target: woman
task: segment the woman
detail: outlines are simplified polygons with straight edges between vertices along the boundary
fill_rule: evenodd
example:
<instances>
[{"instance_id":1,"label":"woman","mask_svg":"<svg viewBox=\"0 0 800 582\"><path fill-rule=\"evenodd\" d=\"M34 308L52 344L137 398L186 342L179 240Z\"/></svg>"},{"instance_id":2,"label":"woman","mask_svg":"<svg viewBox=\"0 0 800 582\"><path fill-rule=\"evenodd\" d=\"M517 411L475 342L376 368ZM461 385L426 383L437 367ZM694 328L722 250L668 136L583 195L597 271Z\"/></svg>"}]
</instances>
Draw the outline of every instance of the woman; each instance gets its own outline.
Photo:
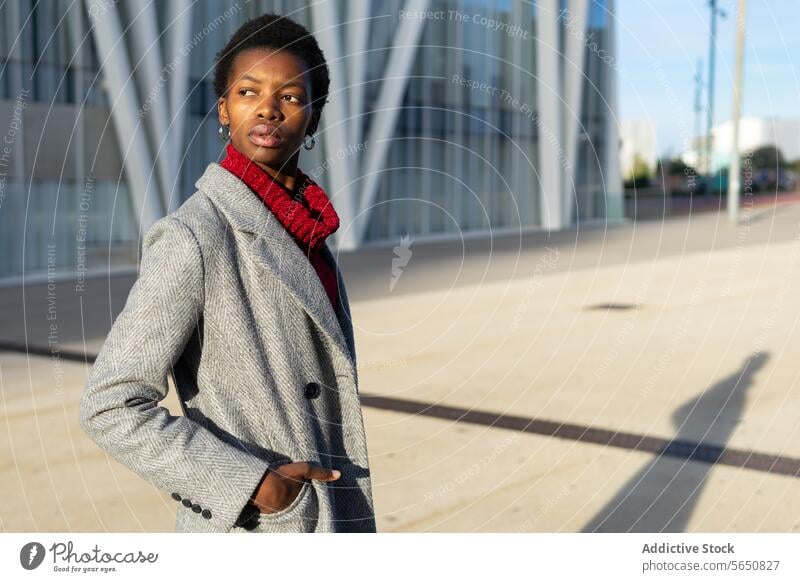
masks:
<instances>
[{"instance_id":1,"label":"woman","mask_svg":"<svg viewBox=\"0 0 800 582\"><path fill-rule=\"evenodd\" d=\"M228 142L222 162L210 164L195 185L198 189L177 211L157 221L146 233L139 275L92 368L81 402L81 426L101 448L169 495L178 503L176 531L235 532L297 532L376 531L367 450L358 392L355 349L348 300L340 272L325 240L340 224L326 193L297 166L301 146L311 150L329 87L328 67L316 41L305 28L279 15L267 14L243 24L218 55L214 78L221 137ZM170 371L185 415L175 416L158 404L167 394Z\"/></svg>"}]
</instances>

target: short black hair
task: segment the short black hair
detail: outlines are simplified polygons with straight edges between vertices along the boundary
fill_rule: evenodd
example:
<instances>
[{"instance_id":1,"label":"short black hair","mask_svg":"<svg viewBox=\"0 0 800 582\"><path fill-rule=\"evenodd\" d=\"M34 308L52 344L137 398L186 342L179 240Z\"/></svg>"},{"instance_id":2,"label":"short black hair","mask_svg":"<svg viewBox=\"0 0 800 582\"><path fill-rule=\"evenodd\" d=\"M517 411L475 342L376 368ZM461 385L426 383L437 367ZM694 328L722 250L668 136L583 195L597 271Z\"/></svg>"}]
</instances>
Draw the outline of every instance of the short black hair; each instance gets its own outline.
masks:
<instances>
[{"instance_id":1,"label":"short black hair","mask_svg":"<svg viewBox=\"0 0 800 582\"><path fill-rule=\"evenodd\" d=\"M217 53L214 71L214 90L218 98L223 97L228 89L228 79L236 55L245 50L255 48L268 48L284 50L302 59L308 68L311 80L311 100L312 109L321 111L327 101L330 82L328 67L323 53L314 37L306 28L285 16L273 13L267 13L246 22L236 31L226 45Z\"/></svg>"}]
</instances>

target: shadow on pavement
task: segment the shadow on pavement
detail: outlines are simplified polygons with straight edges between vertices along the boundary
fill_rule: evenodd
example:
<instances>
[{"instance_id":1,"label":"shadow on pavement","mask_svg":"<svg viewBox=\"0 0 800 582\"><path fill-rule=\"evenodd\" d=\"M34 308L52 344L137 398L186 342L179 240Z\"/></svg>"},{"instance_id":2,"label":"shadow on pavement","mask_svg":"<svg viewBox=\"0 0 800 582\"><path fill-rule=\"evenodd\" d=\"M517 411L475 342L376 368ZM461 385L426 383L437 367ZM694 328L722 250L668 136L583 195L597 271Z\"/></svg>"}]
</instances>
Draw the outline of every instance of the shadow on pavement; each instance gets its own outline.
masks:
<instances>
[{"instance_id":1,"label":"shadow on pavement","mask_svg":"<svg viewBox=\"0 0 800 582\"><path fill-rule=\"evenodd\" d=\"M609 503L583 527L582 532L685 532L691 516L713 464L693 462L659 455L632 477ZM740 370L709 387L703 394L680 407L673 414L672 419L677 431L674 440L692 440L725 447L743 413L747 390L754 385L755 374L764 366L769 358L769 353L758 352L745 360Z\"/></svg>"}]
</instances>

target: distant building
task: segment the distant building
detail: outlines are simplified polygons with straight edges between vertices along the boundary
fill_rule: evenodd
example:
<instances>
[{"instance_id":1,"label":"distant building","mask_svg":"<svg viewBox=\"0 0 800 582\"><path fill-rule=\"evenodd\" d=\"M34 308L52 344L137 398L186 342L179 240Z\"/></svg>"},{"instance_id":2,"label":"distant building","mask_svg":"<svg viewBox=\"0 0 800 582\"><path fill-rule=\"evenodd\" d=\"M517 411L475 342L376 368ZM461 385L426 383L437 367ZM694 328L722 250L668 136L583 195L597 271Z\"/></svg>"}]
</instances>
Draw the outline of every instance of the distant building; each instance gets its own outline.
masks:
<instances>
[{"instance_id":1,"label":"distant building","mask_svg":"<svg viewBox=\"0 0 800 582\"><path fill-rule=\"evenodd\" d=\"M740 119L739 152L743 154L765 146L773 146L780 150L786 160L791 161L800 159L800 119L792 119L772 117L744 117ZM731 121L727 121L712 128L712 143L713 147L711 164L713 170L728 167L730 162L733 138L733 127ZM697 147L686 152L680 157L688 164L696 166L698 161Z\"/></svg>"},{"instance_id":2,"label":"distant building","mask_svg":"<svg viewBox=\"0 0 800 582\"><path fill-rule=\"evenodd\" d=\"M655 124L649 120L623 120L620 124L620 133L621 141L620 162L622 175L626 180L631 174L637 157L646 163L650 171L654 170L657 160L657 141Z\"/></svg>"}]
</instances>

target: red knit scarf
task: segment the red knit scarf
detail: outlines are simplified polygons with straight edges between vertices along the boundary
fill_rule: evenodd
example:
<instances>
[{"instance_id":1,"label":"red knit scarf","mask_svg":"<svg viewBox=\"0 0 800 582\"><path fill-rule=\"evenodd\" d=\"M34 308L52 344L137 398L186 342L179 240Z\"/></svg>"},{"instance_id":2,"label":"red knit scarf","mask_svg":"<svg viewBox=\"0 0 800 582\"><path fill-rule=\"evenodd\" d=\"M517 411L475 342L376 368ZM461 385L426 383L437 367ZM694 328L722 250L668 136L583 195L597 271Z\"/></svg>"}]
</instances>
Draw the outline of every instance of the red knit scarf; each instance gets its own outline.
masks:
<instances>
[{"instance_id":1,"label":"red knit scarf","mask_svg":"<svg viewBox=\"0 0 800 582\"><path fill-rule=\"evenodd\" d=\"M226 157L219 162L221 166L241 179L263 201L308 257L321 280L335 310L338 303L338 282L335 271L324 260L319 252L323 241L339 228L339 218L324 190L301 170L297 167L295 193L291 191L229 143L226 147Z\"/></svg>"},{"instance_id":2,"label":"red knit scarf","mask_svg":"<svg viewBox=\"0 0 800 582\"><path fill-rule=\"evenodd\" d=\"M303 249L312 252L318 249L318 245L339 228L339 218L325 191L301 170L297 167L295 193L291 191L229 143L226 147L226 157L220 162L221 166L237 176L244 182L261 198Z\"/></svg>"}]
</instances>

